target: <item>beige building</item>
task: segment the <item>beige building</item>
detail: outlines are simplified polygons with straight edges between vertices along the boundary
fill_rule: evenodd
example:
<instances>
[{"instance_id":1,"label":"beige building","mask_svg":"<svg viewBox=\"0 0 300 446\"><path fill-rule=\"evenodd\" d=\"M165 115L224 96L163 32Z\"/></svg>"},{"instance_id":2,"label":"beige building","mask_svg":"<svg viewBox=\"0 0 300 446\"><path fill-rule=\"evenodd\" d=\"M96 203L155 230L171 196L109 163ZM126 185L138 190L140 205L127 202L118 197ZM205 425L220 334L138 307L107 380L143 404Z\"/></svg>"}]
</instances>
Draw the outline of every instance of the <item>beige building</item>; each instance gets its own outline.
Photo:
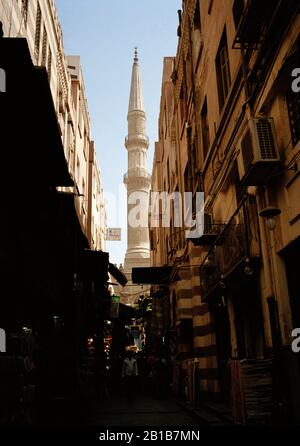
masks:
<instances>
[{"instance_id":1,"label":"beige building","mask_svg":"<svg viewBox=\"0 0 300 446\"><path fill-rule=\"evenodd\" d=\"M300 327L299 284L297 277L300 236L298 197L300 193L299 172L299 94L292 90L292 70L299 65L299 46L300 36L299 3L294 1L255 2L237 0L211 1L185 0L179 16L177 57L165 58L159 124L159 140L156 146L152 178L152 190L192 192L195 206L196 192L205 192L204 235L194 240L187 240L172 221L170 228L151 228L152 249L151 256L153 266L172 265L168 289L171 323L170 350L173 355L177 373L174 378L175 388L186 398L196 403L200 400L219 401L231 408L235 420L241 422L279 422L283 419L298 421L300 382L299 357L291 350L292 328Z\"/></svg>"},{"instance_id":2,"label":"beige building","mask_svg":"<svg viewBox=\"0 0 300 446\"><path fill-rule=\"evenodd\" d=\"M82 70L79 56L67 56L67 66L71 81L71 100L73 107L73 119L68 122L69 129L71 137L71 141L75 141L74 149L72 152L72 143L68 142L69 152L67 156L70 171L73 173L77 188L77 192L76 207L85 233L87 233L88 190L89 159L90 151L90 147L91 143L90 138L91 133L90 128L90 124Z\"/></svg>"},{"instance_id":3,"label":"beige building","mask_svg":"<svg viewBox=\"0 0 300 446\"><path fill-rule=\"evenodd\" d=\"M106 251L106 236L105 229L107 225L106 222L106 213L104 203L104 195L100 172L96 156L96 153L93 140L90 145L89 166L89 172L88 179L89 177L88 194L88 205L89 207L87 212L88 218L88 226L89 230L88 235L89 243L92 249Z\"/></svg>"},{"instance_id":4,"label":"beige building","mask_svg":"<svg viewBox=\"0 0 300 446\"><path fill-rule=\"evenodd\" d=\"M102 181L96 157L94 144L91 140L90 118L89 117L87 99L85 93L83 75L79 56L65 56L62 33L57 14L54 0L36 0L24 1L2 0L0 6L0 19L3 24L4 37L26 37L33 63L38 66L46 67L64 149L66 161L72 178L75 183L75 188L61 188L62 192L74 193L76 209L82 229L93 249L105 250L105 238L106 222Z\"/></svg>"},{"instance_id":5,"label":"beige building","mask_svg":"<svg viewBox=\"0 0 300 446\"><path fill-rule=\"evenodd\" d=\"M0 6L0 18L3 24L4 37L25 37L27 40L33 63L38 66L43 66L47 68L53 99L57 112L62 114L61 110L68 100L69 88L68 76L63 45L62 33L57 14L54 0L20 0L16 1L12 0L2 0ZM62 128L62 134L65 128Z\"/></svg>"}]
</instances>

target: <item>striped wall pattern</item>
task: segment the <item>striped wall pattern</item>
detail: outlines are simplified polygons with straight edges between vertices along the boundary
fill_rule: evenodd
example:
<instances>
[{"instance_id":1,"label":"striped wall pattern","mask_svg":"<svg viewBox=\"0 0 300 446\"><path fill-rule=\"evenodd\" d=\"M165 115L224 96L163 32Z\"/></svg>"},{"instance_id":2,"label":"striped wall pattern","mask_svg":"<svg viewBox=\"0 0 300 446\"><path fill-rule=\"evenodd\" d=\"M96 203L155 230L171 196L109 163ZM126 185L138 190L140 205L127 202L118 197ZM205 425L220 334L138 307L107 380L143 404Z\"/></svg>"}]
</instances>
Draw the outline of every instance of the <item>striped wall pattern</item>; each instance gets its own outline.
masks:
<instances>
[{"instance_id":1,"label":"striped wall pattern","mask_svg":"<svg viewBox=\"0 0 300 446\"><path fill-rule=\"evenodd\" d=\"M220 390L218 379L218 365L217 356L216 339L214 323L207 304L201 301L200 284L200 265L203 259L203 250L199 247L191 247L190 255L192 295L193 327L193 342L194 356L198 362L200 382L200 391L210 394L218 393Z\"/></svg>"},{"instance_id":2,"label":"striped wall pattern","mask_svg":"<svg viewBox=\"0 0 300 446\"><path fill-rule=\"evenodd\" d=\"M175 282L172 291L175 290L176 296L176 312L177 320L179 321L183 319L192 319L192 294L191 279L192 275L188 264L184 264L180 266L179 270L180 280ZM172 293L169 294L172 295Z\"/></svg>"}]
</instances>

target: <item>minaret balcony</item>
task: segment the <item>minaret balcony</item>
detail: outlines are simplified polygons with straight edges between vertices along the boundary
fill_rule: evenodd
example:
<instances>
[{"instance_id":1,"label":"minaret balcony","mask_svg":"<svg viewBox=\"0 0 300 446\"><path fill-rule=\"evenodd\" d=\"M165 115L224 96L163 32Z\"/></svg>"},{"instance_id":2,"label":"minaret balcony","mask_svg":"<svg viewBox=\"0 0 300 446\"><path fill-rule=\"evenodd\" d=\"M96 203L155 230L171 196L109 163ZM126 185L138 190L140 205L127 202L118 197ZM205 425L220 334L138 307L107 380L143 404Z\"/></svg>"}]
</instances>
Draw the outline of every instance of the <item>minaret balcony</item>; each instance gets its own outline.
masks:
<instances>
[{"instance_id":1,"label":"minaret balcony","mask_svg":"<svg viewBox=\"0 0 300 446\"><path fill-rule=\"evenodd\" d=\"M138 178L145 179L151 182L151 176L147 171L146 169L136 167L138 168L133 168L128 170L128 171L124 176L124 183L127 184L130 179L136 179Z\"/></svg>"},{"instance_id":2,"label":"minaret balcony","mask_svg":"<svg viewBox=\"0 0 300 446\"><path fill-rule=\"evenodd\" d=\"M149 146L149 139L147 135L139 134L136 134L128 136L125 139L125 146L127 150L130 146L133 146L135 149L137 145L138 146L144 148L148 148Z\"/></svg>"}]
</instances>

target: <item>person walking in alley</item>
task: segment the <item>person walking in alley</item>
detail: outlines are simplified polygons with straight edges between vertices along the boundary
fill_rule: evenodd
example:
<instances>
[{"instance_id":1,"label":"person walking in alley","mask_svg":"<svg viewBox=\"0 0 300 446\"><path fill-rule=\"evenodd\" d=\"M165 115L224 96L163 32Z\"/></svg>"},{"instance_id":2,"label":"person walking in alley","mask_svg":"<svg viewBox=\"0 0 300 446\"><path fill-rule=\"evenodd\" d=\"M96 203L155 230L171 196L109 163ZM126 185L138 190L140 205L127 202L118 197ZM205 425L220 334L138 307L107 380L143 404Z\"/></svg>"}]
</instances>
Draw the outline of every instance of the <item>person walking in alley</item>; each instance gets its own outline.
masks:
<instances>
[{"instance_id":1,"label":"person walking in alley","mask_svg":"<svg viewBox=\"0 0 300 446\"><path fill-rule=\"evenodd\" d=\"M126 357L123 362L122 371L122 377L124 380L124 386L126 386L126 393L128 401L133 401L135 395L137 383L138 371L137 361L136 360L133 356L133 352L129 350Z\"/></svg>"}]
</instances>

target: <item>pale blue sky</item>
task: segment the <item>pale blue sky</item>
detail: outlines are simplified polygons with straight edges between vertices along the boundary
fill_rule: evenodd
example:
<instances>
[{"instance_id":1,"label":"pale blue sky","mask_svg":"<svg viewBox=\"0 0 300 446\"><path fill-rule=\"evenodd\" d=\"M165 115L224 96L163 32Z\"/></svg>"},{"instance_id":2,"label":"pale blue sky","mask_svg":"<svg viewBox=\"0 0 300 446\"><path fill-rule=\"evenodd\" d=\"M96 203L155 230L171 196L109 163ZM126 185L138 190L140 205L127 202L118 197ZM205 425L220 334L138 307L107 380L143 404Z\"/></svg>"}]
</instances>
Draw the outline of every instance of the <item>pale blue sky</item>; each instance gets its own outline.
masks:
<instances>
[{"instance_id":1,"label":"pale blue sky","mask_svg":"<svg viewBox=\"0 0 300 446\"><path fill-rule=\"evenodd\" d=\"M147 131L150 141L148 153L148 169L151 174L154 144L157 139L157 130L161 88L163 56L175 56L177 44L178 10L181 6L181 0L56 0L59 18L63 30L65 50L66 54L80 55L83 69L86 92L91 120L92 137L95 141L97 154L103 181L104 190L117 194L127 168L127 152L124 146L124 140L127 133L127 114L131 72L135 45L138 47L144 97L145 110L147 115ZM107 242L107 250L110 254L110 260L115 263L123 263L127 243L125 230L122 230L122 242ZM111 227L115 225L108 214L108 222Z\"/></svg>"}]
</instances>

